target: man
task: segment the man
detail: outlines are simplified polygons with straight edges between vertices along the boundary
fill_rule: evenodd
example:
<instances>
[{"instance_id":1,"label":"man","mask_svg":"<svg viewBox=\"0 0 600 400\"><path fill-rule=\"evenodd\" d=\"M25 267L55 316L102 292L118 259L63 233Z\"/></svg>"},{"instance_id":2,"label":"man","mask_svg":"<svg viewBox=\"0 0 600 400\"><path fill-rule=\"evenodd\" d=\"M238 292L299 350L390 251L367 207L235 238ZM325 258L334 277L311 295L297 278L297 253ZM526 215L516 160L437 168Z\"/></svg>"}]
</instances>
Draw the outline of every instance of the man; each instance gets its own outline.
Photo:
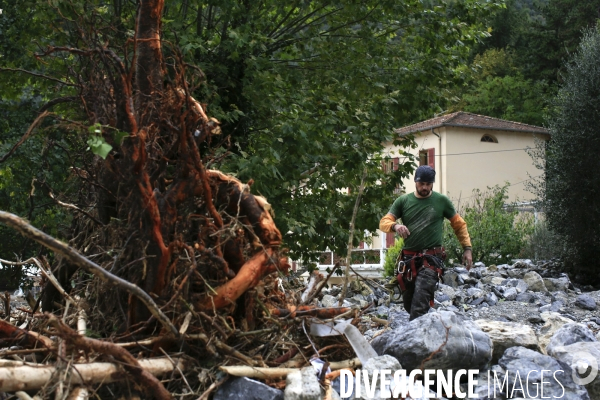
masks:
<instances>
[{"instance_id":1,"label":"man","mask_svg":"<svg viewBox=\"0 0 600 400\"><path fill-rule=\"evenodd\" d=\"M470 239L466 223L456 211L448 197L432 190L435 179L435 170L429 166L419 166L415 173L416 192L403 195L395 200L389 212L381 219L379 229L384 232L395 232L405 240L401 256L403 273L398 276L398 281L403 292L403 301L406 311L410 313L410 321L428 312L442 271L445 253L442 247L443 218L449 219L454 232L463 248L463 262L469 271L472 265L472 253ZM398 218L402 220L402 224L397 223Z\"/></svg>"}]
</instances>

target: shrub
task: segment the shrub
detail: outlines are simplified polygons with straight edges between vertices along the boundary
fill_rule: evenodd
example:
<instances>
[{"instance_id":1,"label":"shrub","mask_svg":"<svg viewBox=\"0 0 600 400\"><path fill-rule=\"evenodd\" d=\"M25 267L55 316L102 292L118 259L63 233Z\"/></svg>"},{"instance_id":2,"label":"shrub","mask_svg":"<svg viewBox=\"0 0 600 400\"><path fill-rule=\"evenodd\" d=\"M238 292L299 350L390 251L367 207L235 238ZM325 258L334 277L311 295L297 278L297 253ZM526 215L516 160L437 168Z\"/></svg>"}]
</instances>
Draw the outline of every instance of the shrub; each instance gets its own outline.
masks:
<instances>
[{"instance_id":1,"label":"shrub","mask_svg":"<svg viewBox=\"0 0 600 400\"><path fill-rule=\"evenodd\" d=\"M550 230L547 221L544 219L540 219L535 223L533 231L528 238L522 255L525 258L529 258L535 260L550 260L560 257L562 252L562 241L554 232Z\"/></svg>"},{"instance_id":2,"label":"shrub","mask_svg":"<svg viewBox=\"0 0 600 400\"><path fill-rule=\"evenodd\" d=\"M533 224L532 217L527 214L520 214L517 210L505 207L508 185L502 187L496 186L485 191L477 189L473 191L473 196L470 202L457 211L464 219L467 224L473 248L473 262L480 261L487 265L508 262L512 259L519 257L525 245L527 236L533 231ZM449 258L461 261L463 251L448 221L445 221L443 242Z\"/></svg>"},{"instance_id":3,"label":"shrub","mask_svg":"<svg viewBox=\"0 0 600 400\"><path fill-rule=\"evenodd\" d=\"M383 267L384 271L384 277L390 277L394 276L395 266L395 262L402 249L404 244L404 240L398 237L395 241L394 245L389 248L386 253Z\"/></svg>"}]
</instances>

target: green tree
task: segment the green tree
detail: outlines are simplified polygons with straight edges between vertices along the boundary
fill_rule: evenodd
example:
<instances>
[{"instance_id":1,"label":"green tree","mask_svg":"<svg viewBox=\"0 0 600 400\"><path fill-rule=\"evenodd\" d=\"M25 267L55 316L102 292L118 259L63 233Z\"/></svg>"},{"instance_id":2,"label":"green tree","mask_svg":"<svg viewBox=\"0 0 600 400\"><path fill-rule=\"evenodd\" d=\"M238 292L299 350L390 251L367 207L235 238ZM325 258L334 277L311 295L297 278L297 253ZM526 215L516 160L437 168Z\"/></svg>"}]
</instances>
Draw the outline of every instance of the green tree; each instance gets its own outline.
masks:
<instances>
[{"instance_id":1,"label":"green tree","mask_svg":"<svg viewBox=\"0 0 600 400\"><path fill-rule=\"evenodd\" d=\"M600 154L600 137L597 132L600 120L600 32L597 28L585 32L578 49L569 63L565 64L564 82L553 104L552 113L549 119L551 138L546 150L545 176L546 180L545 205L548 221L551 230L559 235L564 244L564 260L570 269L585 276L588 282L596 282L600 279L595 261L600 243L600 183L597 172L599 165L597 154Z\"/></svg>"},{"instance_id":2,"label":"green tree","mask_svg":"<svg viewBox=\"0 0 600 400\"><path fill-rule=\"evenodd\" d=\"M522 70L526 77L537 80L545 80L552 84L559 81L561 68L566 60L576 49L582 37L583 29L594 27L600 15L600 0L549 0L540 7L540 18L534 19L525 28L519 40L514 47L518 54L519 62L522 66Z\"/></svg>"},{"instance_id":3,"label":"green tree","mask_svg":"<svg viewBox=\"0 0 600 400\"><path fill-rule=\"evenodd\" d=\"M547 93L550 89L545 81L526 79L517 66L517 62L514 52L510 50L492 48L475 57L471 67L476 71L471 73L466 90L463 91L461 99L453 108L498 118L541 126L544 122L544 114L548 97Z\"/></svg>"},{"instance_id":4,"label":"green tree","mask_svg":"<svg viewBox=\"0 0 600 400\"><path fill-rule=\"evenodd\" d=\"M277 224L286 235L285 241L293 257L302 256L307 259L327 247L341 254L348 241L348 229L354 198L363 170L367 169L366 187L356 223L356 243L362 239L362 232L375 229L382 212L392 200L393 187L414 167L410 162L401 166L393 175L384 175L381 169L382 158L378 155L384 142L395 140L401 145L411 146L411 138L393 138L392 129L426 117L439 110L449 88L460 78L457 69L467 58L470 44L488 35L480 21L500 4L491 2L393 1L336 2L322 1L282 3L273 1L251 3L231 1L204 4L193 10L186 2L174 3L168 10L166 27L174 32L171 40L178 40L187 60L200 66L207 75L206 85L196 95L211 105L211 112L224 122L224 130L231 132L231 155L219 165L245 180L254 179L253 189L266 196L273 206Z\"/></svg>"},{"instance_id":5,"label":"green tree","mask_svg":"<svg viewBox=\"0 0 600 400\"><path fill-rule=\"evenodd\" d=\"M392 200L393 189L414 166L408 161L391 174L384 174L381 168L382 158L379 154L383 142L396 140L399 145L411 146L411 138L394 138L393 129L428 116L439 109L451 86L460 78L457 68L466 61L471 45L489 34L481 22L500 2L492 1L364 1L249 2L236 0L197 2L182 0L166 3L162 23L166 52L167 82L174 79L173 60L183 60L190 71L199 66L204 76L203 83L189 82L194 96L210 106L209 114L218 118L227 137L202 145L203 155L214 158L213 166L235 174L245 181L255 180L253 190L267 197L272 204L277 224L285 234L285 244L295 257L309 258L328 246L339 253L346 245L352 205L362 171L367 170L366 187L356 226L356 244L366 229L374 230L382 212ZM71 97L76 93L69 87L87 78L73 74L71 61L56 57L46 58L43 63L30 56L49 45L83 46L78 26L93 26L101 35L103 43L119 43L131 37L135 24L136 5L131 2L57 1L47 3L13 1L12 6L19 17L4 27L14 34L22 31L17 47L8 39L3 43L15 51L1 64L17 85L1 84L0 88L17 96L17 88L24 85L38 88L46 102ZM62 116L73 117L66 102L58 108ZM129 64L131 53L120 48L117 53ZM35 75L18 72L16 68L31 70ZM54 77L54 81L43 80L41 75Z\"/></svg>"},{"instance_id":6,"label":"green tree","mask_svg":"<svg viewBox=\"0 0 600 400\"><path fill-rule=\"evenodd\" d=\"M73 85L55 77L65 74L65 64L58 62L41 62L34 57L34 53L51 44L64 41L69 31L63 21L56 17L56 10L48 3L44 2L8 0L2 3L2 14L0 18L0 108L0 209L25 217L38 228L59 238L65 238L72 214L49 196L50 191L58 200L64 200L68 192L77 192L77 184L68 178L72 176L69 166L80 166L82 140L67 130L56 129L51 117L44 120L23 143L13 148L25 134L37 115L46 109L61 112L63 118L70 118L74 115L62 106L75 99ZM0 226L0 235L4 238L0 243L0 257L25 259L38 254L47 254L31 241L24 239L5 226ZM22 267L4 266L0 274L0 279L10 288L16 287L22 275ZM73 201L80 206L89 207L82 197Z\"/></svg>"}]
</instances>

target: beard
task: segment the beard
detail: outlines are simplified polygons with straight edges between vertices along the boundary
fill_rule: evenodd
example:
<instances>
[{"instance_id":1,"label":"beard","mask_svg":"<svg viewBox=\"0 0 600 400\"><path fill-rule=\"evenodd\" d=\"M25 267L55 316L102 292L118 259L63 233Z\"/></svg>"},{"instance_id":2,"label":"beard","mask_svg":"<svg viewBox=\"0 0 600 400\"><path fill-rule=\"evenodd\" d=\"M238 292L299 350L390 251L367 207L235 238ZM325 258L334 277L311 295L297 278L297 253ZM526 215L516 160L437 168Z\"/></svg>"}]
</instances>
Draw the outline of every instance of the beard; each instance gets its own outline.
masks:
<instances>
[{"instance_id":1,"label":"beard","mask_svg":"<svg viewBox=\"0 0 600 400\"><path fill-rule=\"evenodd\" d=\"M420 189L422 190L417 190L418 194L423 197L427 197L431 192L430 190L426 189Z\"/></svg>"}]
</instances>

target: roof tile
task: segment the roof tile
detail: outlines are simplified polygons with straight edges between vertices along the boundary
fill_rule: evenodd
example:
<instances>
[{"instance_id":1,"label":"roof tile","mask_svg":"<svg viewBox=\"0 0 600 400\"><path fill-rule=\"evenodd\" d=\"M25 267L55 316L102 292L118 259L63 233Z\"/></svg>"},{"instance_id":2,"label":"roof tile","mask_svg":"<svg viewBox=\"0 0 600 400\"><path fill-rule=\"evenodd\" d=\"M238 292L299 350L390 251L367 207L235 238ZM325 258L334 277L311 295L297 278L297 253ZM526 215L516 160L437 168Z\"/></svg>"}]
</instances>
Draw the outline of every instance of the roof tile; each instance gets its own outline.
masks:
<instances>
[{"instance_id":1,"label":"roof tile","mask_svg":"<svg viewBox=\"0 0 600 400\"><path fill-rule=\"evenodd\" d=\"M509 121L491 117L460 111L440 116L395 130L396 133L402 136L412 133L425 131L434 128L445 126L467 127L483 129L502 130L526 132L534 133L549 134L548 130L542 127L516 122Z\"/></svg>"}]
</instances>

